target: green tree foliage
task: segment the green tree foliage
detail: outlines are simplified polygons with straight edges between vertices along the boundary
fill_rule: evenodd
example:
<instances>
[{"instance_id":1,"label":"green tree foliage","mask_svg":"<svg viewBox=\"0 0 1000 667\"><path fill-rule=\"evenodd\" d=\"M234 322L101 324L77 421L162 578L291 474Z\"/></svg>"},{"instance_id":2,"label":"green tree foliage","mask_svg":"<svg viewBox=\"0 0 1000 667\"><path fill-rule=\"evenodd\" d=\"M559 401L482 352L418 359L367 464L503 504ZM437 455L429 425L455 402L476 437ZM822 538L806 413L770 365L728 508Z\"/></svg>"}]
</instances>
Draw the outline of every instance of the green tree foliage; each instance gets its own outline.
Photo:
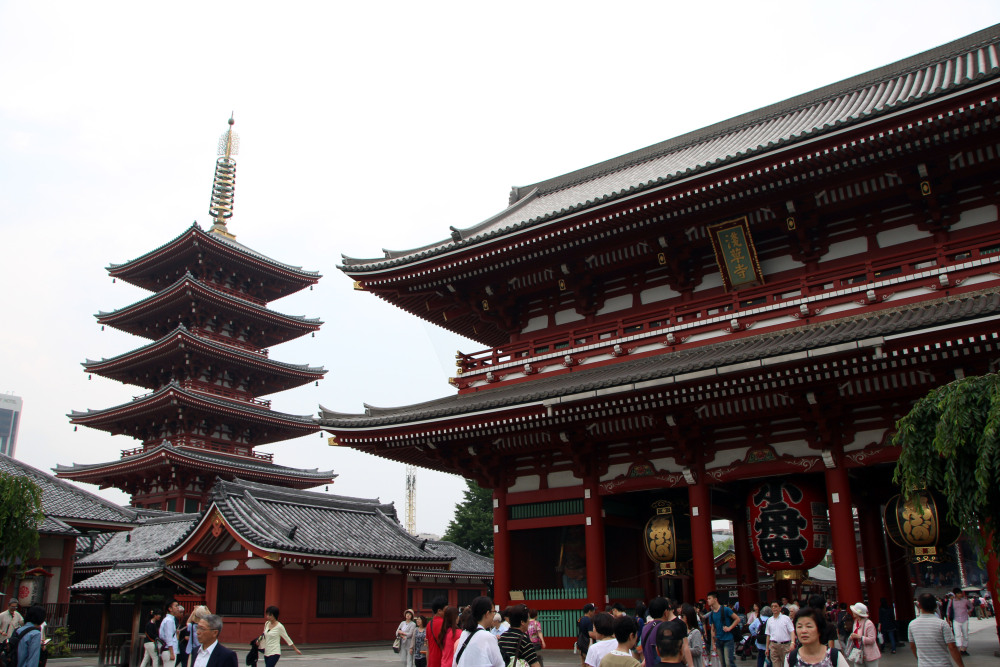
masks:
<instances>
[{"instance_id":1,"label":"green tree foliage","mask_svg":"<svg viewBox=\"0 0 1000 667\"><path fill-rule=\"evenodd\" d=\"M716 557L724 553L729 549L734 549L734 538L727 538L726 540L718 541L713 541L713 556Z\"/></svg>"},{"instance_id":2,"label":"green tree foliage","mask_svg":"<svg viewBox=\"0 0 1000 667\"><path fill-rule=\"evenodd\" d=\"M0 473L0 585L5 585L21 571L24 563L37 556L39 549L39 539L38 528L44 518L41 507L42 497L41 489L29 478Z\"/></svg>"},{"instance_id":3,"label":"green tree foliage","mask_svg":"<svg viewBox=\"0 0 1000 667\"><path fill-rule=\"evenodd\" d=\"M954 525L964 527L967 534L986 547L987 536L992 536L991 545L995 553L1000 553L1000 488L997 482L1000 477L1000 375L989 375L964 378L934 390L917 402L910 412L898 422L893 444L902 447L894 478L905 493L924 488L934 489L943 494L949 502L948 518Z\"/></svg>"},{"instance_id":4,"label":"green tree foliage","mask_svg":"<svg viewBox=\"0 0 1000 667\"><path fill-rule=\"evenodd\" d=\"M466 480L467 486L462 502L456 505L454 517L448 525L443 538L473 552L489 557L493 557L493 527L492 490L480 488L474 481Z\"/></svg>"}]
</instances>

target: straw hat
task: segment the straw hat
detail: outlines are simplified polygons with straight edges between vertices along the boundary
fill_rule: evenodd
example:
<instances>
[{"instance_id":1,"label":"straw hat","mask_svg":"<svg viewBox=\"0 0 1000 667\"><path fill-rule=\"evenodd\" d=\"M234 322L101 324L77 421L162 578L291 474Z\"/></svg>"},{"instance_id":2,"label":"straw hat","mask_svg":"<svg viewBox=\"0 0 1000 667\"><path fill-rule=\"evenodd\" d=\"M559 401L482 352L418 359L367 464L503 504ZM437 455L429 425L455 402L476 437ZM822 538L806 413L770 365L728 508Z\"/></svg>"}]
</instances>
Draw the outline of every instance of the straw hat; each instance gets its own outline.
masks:
<instances>
[{"instance_id":1,"label":"straw hat","mask_svg":"<svg viewBox=\"0 0 1000 667\"><path fill-rule=\"evenodd\" d=\"M856 615L863 618L868 618L869 614L867 606L864 604L859 602L854 604L850 607L851 611Z\"/></svg>"}]
</instances>

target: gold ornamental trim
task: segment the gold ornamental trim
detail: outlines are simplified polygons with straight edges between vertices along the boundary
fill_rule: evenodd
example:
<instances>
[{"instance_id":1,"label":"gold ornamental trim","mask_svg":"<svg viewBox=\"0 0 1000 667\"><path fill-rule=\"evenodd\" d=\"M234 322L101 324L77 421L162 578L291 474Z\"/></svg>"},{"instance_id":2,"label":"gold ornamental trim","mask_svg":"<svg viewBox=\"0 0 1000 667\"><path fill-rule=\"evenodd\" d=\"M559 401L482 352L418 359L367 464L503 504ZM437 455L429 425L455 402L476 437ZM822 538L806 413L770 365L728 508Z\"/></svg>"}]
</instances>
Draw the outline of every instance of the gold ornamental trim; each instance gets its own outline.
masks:
<instances>
[{"instance_id":1,"label":"gold ornamental trim","mask_svg":"<svg viewBox=\"0 0 1000 667\"><path fill-rule=\"evenodd\" d=\"M805 570L791 569L775 570L772 577L776 581L802 581L807 578L808 574Z\"/></svg>"}]
</instances>

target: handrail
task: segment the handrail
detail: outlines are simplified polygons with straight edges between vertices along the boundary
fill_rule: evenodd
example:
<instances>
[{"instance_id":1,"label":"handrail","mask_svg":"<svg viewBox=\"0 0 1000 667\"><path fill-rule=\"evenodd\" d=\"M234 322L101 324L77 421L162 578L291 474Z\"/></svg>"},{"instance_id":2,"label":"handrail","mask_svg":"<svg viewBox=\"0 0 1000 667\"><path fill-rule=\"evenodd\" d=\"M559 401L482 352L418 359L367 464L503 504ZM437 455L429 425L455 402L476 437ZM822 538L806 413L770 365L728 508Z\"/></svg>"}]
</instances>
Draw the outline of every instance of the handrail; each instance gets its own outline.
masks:
<instances>
[{"instance_id":1,"label":"handrail","mask_svg":"<svg viewBox=\"0 0 1000 667\"><path fill-rule=\"evenodd\" d=\"M216 443L208 440L181 436L169 440L173 445L190 449L197 449L216 452L232 456L264 461L273 462L273 453L255 452L251 447ZM143 446L120 451L123 459L138 455L159 445L161 441L157 441Z\"/></svg>"},{"instance_id":2,"label":"handrail","mask_svg":"<svg viewBox=\"0 0 1000 667\"><path fill-rule=\"evenodd\" d=\"M248 403L266 408L270 408L271 404L271 400L267 399L258 399L250 397L244 393L199 380L182 380L179 385L183 388L216 395L235 400Z\"/></svg>"}]
</instances>

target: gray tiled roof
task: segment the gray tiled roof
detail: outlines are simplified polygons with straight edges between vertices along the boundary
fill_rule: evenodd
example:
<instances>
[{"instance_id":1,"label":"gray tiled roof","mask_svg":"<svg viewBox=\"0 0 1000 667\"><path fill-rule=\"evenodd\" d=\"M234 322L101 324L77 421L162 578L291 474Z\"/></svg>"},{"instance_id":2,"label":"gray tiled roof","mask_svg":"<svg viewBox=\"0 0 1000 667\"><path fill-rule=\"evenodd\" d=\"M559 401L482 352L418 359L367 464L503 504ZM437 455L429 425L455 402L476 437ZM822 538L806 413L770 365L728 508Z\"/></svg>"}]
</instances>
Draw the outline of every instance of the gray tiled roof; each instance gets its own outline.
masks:
<instances>
[{"instance_id":1,"label":"gray tiled roof","mask_svg":"<svg viewBox=\"0 0 1000 667\"><path fill-rule=\"evenodd\" d=\"M206 450L199 450L176 446L169 442L164 442L144 452L128 458L127 460L155 459L163 452L196 460L204 463L232 467L249 472L258 472L271 475L282 475L300 478L315 479L317 484L330 481L338 476L331 470L324 471L317 469L301 469L278 465L262 460L231 456ZM70 466L59 465L54 469L59 473L78 472L106 467L121 463L123 459L91 464L74 464ZM149 510L142 510L143 514Z\"/></svg>"},{"instance_id":2,"label":"gray tiled roof","mask_svg":"<svg viewBox=\"0 0 1000 667\"><path fill-rule=\"evenodd\" d=\"M97 550L78 559L76 567L89 567L106 566L115 564L153 561L178 543L200 519L201 514L173 514L172 516L149 519L145 520L130 531L114 534Z\"/></svg>"},{"instance_id":3,"label":"gray tiled roof","mask_svg":"<svg viewBox=\"0 0 1000 667\"><path fill-rule=\"evenodd\" d=\"M480 576L484 578L494 578L494 563L493 559L475 553L461 547L449 541L429 541L426 546L432 550L454 559L449 570L449 574L462 574L476 576Z\"/></svg>"},{"instance_id":4,"label":"gray tiled roof","mask_svg":"<svg viewBox=\"0 0 1000 667\"><path fill-rule=\"evenodd\" d=\"M68 587L75 592L102 591L117 591L124 592L138 587L147 582L162 578L169 579L180 585L182 589L192 593L204 592L204 588L178 572L167 568L160 562L119 565L94 575Z\"/></svg>"},{"instance_id":5,"label":"gray tiled roof","mask_svg":"<svg viewBox=\"0 0 1000 667\"><path fill-rule=\"evenodd\" d=\"M412 563L426 567L431 565L446 566L453 557L422 547L423 541L409 535L396 519L395 506L374 500L336 496L320 493L294 490L237 479L232 482L217 480L210 499L223 515L229 525L251 544L263 549L288 553L326 557Z\"/></svg>"},{"instance_id":6,"label":"gray tiled roof","mask_svg":"<svg viewBox=\"0 0 1000 667\"><path fill-rule=\"evenodd\" d=\"M528 186L513 188L510 207L481 223L465 229L453 229L451 238L416 249L385 252L385 258L356 259L345 256L341 268L348 273L370 271L407 263L458 248L476 244L540 222L593 206L608 200L655 187L686 176L781 147L881 115L924 102L1000 75L1000 26L994 26L958 40L886 66L664 142L580 170Z\"/></svg>"},{"instance_id":7,"label":"gray tiled roof","mask_svg":"<svg viewBox=\"0 0 1000 667\"><path fill-rule=\"evenodd\" d=\"M413 422L506 407L595 390L663 378L833 345L914 330L1000 312L1000 293L994 289L953 297L948 297L811 325L706 345L683 351L662 354L549 377L543 376L528 382L500 386L473 393L454 395L414 405L369 410L370 414L351 415L327 410L320 405L319 424L330 427L361 428Z\"/></svg>"},{"instance_id":8,"label":"gray tiled roof","mask_svg":"<svg viewBox=\"0 0 1000 667\"><path fill-rule=\"evenodd\" d=\"M42 489L42 509L47 518L57 519L61 523L70 525L79 524L103 523L122 526L134 523L136 516L130 509L119 506L101 497L84 490L67 481L56 478L50 474L32 467L18 460L0 454L0 472L19 477L28 477ZM57 523L53 523L49 526L54 530L65 530Z\"/></svg>"}]
</instances>

